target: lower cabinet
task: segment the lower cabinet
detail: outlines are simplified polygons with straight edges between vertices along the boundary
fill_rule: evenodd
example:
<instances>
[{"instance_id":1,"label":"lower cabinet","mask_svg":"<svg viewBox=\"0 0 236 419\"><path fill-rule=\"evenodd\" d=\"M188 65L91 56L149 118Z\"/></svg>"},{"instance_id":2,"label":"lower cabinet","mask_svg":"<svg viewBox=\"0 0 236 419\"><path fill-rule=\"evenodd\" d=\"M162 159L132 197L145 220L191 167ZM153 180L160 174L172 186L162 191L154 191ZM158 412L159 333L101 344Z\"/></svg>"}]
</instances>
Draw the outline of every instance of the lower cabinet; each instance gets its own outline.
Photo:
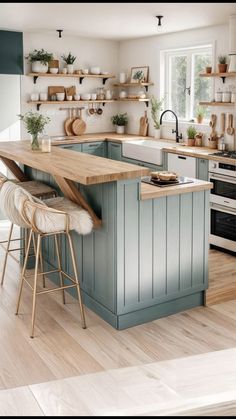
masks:
<instances>
[{"instance_id":1,"label":"lower cabinet","mask_svg":"<svg viewBox=\"0 0 236 419\"><path fill-rule=\"evenodd\" d=\"M99 142L83 143L82 146L82 152L83 152L101 157L105 157L107 156L107 152L106 147L107 147L107 143L103 141L101 141Z\"/></svg>"},{"instance_id":2,"label":"lower cabinet","mask_svg":"<svg viewBox=\"0 0 236 419\"><path fill-rule=\"evenodd\" d=\"M208 179L209 161L206 159L198 158L197 161L197 178L201 180L208 181Z\"/></svg>"},{"instance_id":3,"label":"lower cabinet","mask_svg":"<svg viewBox=\"0 0 236 419\"><path fill-rule=\"evenodd\" d=\"M82 145L80 144L72 144L68 145L61 145L60 148L71 150L81 152L82 150Z\"/></svg>"}]
</instances>

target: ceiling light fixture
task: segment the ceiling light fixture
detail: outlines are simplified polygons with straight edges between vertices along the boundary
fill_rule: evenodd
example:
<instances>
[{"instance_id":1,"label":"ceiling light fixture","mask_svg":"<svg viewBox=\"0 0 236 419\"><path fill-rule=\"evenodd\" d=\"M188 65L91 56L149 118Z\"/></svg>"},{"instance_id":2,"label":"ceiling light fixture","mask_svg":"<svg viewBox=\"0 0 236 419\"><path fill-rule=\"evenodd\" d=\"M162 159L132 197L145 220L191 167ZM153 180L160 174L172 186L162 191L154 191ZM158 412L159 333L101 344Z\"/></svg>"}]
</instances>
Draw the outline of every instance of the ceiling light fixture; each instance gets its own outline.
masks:
<instances>
[{"instance_id":1,"label":"ceiling light fixture","mask_svg":"<svg viewBox=\"0 0 236 419\"><path fill-rule=\"evenodd\" d=\"M162 31L161 20L163 17L162 15L157 15L156 17L158 20L158 24L157 28L158 32Z\"/></svg>"},{"instance_id":2,"label":"ceiling light fixture","mask_svg":"<svg viewBox=\"0 0 236 419\"><path fill-rule=\"evenodd\" d=\"M58 29L57 31L59 35L59 39L60 37L61 39L62 35L63 30L62 29Z\"/></svg>"}]
</instances>

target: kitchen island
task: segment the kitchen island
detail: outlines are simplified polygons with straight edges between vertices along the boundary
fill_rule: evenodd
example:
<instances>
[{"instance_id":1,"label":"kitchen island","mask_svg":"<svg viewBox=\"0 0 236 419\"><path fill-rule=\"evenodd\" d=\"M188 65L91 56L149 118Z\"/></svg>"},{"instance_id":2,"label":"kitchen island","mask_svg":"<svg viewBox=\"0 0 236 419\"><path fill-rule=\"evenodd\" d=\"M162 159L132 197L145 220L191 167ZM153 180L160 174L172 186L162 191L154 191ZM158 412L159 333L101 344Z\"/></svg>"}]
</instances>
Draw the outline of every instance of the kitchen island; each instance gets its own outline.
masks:
<instances>
[{"instance_id":1,"label":"kitchen island","mask_svg":"<svg viewBox=\"0 0 236 419\"><path fill-rule=\"evenodd\" d=\"M84 302L91 309L117 329L122 329L149 321L196 306L204 304L204 291L208 285L208 229L209 219L208 210L210 183L198 180L186 185L161 188L141 183L141 177L149 173L148 169L138 166L57 147L52 147L52 153L31 152L28 141L0 143L0 157L19 180L36 179L52 185L71 199L88 208L96 224L93 233L87 236L83 236L73 233L74 242ZM48 268L54 268L56 264L56 257L53 241L46 237L43 249L44 261ZM67 249L67 245L63 238L61 242L63 257L63 269L71 272L72 268ZM23 172L14 162L22 163Z\"/></svg>"}]
</instances>

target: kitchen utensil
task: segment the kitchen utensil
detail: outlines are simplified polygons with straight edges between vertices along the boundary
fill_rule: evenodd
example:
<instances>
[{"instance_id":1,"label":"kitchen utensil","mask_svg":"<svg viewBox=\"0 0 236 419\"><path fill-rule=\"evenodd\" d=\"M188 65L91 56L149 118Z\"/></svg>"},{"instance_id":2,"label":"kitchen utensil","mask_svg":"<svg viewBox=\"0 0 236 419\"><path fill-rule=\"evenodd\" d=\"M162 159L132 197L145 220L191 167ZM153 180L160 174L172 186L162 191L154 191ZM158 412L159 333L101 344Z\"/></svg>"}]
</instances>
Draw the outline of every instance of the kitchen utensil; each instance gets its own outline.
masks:
<instances>
[{"instance_id":1,"label":"kitchen utensil","mask_svg":"<svg viewBox=\"0 0 236 419\"><path fill-rule=\"evenodd\" d=\"M211 127L212 131L210 135L211 140L212 139L215 139L217 135L215 128L216 127L217 117L214 113L213 115L212 113L211 118L209 125Z\"/></svg>"},{"instance_id":2,"label":"kitchen utensil","mask_svg":"<svg viewBox=\"0 0 236 419\"><path fill-rule=\"evenodd\" d=\"M102 115L103 111L103 109L99 106L97 110L97 114L100 115Z\"/></svg>"},{"instance_id":3,"label":"kitchen utensil","mask_svg":"<svg viewBox=\"0 0 236 419\"><path fill-rule=\"evenodd\" d=\"M64 93L65 91L65 90L64 86L48 86L48 96L49 100L53 100L51 98L52 95L56 95L56 93Z\"/></svg>"},{"instance_id":4,"label":"kitchen utensil","mask_svg":"<svg viewBox=\"0 0 236 419\"><path fill-rule=\"evenodd\" d=\"M67 118L64 124L64 129L67 136L74 135L73 131L72 130L72 124L74 120L73 113L73 109L70 108L69 111L69 118Z\"/></svg>"},{"instance_id":5,"label":"kitchen utensil","mask_svg":"<svg viewBox=\"0 0 236 419\"><path fill-rule=\"evenodd\" d=\"M221 135L224 135L225 131L225 115L226 117L225 113L221 113L221 129L220 127L221 131Z\"/></svg>"},{"instance_id":6,"label":"kitchen utensil","mask_svg":"<svg viewBox=\"0 0 236 419\"><path fill-rule=\"evenodd\" d=\"M72 124L72 130L75 135L81 135L85 132L86 128L86 124L82 119L82 115L81 117L82 111L81 107L80 109L79 107L77 110L77 117Z\"/></svg>"},{"instance_id":7,"label":"kitchen utensil","mask_svg":"<svg viewBox=\"0 0 236 419\"><path fill-rule=\"evenodd\" d=\"M234 134L233 121L233 114L228 114L228 121L227 134L232 135Z\"/></svg>"},{"instance_id":8,"label":"kitchen utensil","mask_svg":"<svg viewBox=\"0 0 236 419\"><path fill-rule=\"evenodd\" d=\"M92 115L96 112L95 111L93 107L93 103L92 106L89 110L89 114Z\"/></svg>"},{"instance_id":9,"label":"kitchen utensil","mask_svg":"<svg viewBox=\"0 0 236 419\"><path fill-rule=\"evenodd\" d=\"M148 121L147 116L147 112L145 111L143 116L140 118L139 135L141 136L145 136L147 135Z\"/></svg>"}]
</instances>

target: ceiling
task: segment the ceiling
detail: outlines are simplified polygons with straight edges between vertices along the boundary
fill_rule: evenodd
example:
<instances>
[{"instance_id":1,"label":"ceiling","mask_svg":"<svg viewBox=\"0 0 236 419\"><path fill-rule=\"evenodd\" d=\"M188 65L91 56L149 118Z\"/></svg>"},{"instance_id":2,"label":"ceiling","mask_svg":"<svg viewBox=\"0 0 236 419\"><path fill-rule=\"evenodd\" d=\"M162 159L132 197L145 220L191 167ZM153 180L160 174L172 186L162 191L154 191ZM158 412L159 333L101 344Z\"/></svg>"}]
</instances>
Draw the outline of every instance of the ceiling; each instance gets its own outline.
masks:
<instances>
[{"instance_id":1,"label":"ceiling","mask_svg":"<svg viewBox=\"0 0 236 419\"><path fill-rule=\"evenodd\" d=\"M202 27L220 24L227 23L229 18L230 14L236 14L236 3L230 3L114 3L80 3L0 3L0 30L7 30L47 32L52 32L58 29L64 29L63 35L77 35L89 37L96 37L116 40L120 40L154 35L158 34L157 29L157 22L156 15L163 15L162 24L162 33L167 33Z\"/></svg>"}]
</instances>

